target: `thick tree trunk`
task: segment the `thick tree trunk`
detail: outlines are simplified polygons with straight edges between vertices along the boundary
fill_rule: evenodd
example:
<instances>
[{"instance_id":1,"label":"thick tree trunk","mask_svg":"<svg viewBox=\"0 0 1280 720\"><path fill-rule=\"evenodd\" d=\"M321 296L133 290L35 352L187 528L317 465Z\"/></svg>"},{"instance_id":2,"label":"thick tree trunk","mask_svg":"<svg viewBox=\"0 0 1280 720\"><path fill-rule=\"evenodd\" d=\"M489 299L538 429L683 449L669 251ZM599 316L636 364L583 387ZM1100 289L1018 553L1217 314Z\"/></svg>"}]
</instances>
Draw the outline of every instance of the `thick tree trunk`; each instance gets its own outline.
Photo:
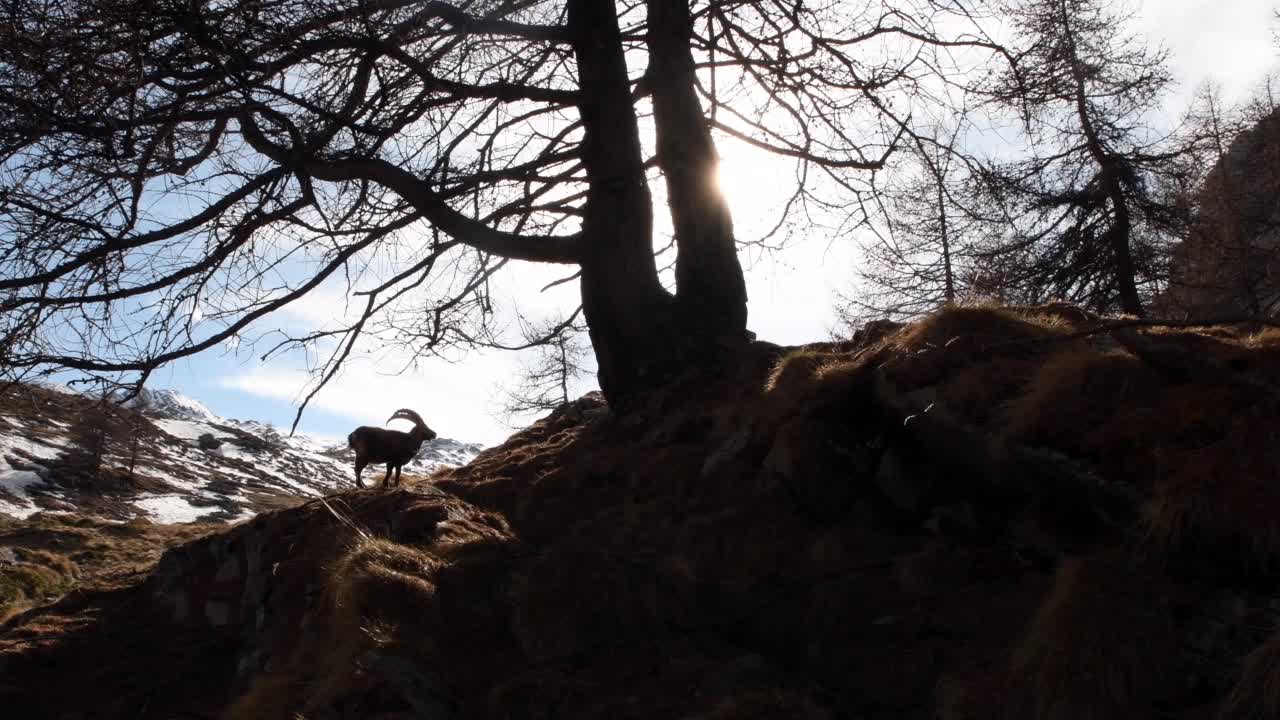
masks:
<instances>
[{"instance_id":1,"label":"thick tree trunk","mask_svg":"<svg viewBox=\"0 0 1280 720\"><path fill-rule=\"evenodd\" d=\"M613 0L569 0L567 20L578 65L581 99L579 105L584 128L583 161L590 179L583 223L585 242L581 286L584 311L598 363L598 379L603 392L615 409L625 407L634 395L665 380L681 356L672 343L680 339L673 298L660 286L652 246L652 201L645 177L638 125L633 105Z\"/></svg>"},{"instance_id":2,"label":"thick tree trunk","mask_svg":"<svg viewBox=\"0 0 1280 720\"><path fill-rule=\"evenodd\" d=\"M1111 247L1122 310L1126 313L1141 317L1145 316L1145 311L1136 287L1136 272L1131 255L1131 242L1132 222L1127 203L1118 179L1110 178L1107 185L1112 186L1108 191L1116 214L1114 223L1108 230L1108 241Z\"/></svg>"},{"instance_id":3,"label":"thick tree trunk","mask_svg":"<svg viewBox=\"0 0 1280 720\"><path fill-rule=\"evenodd\" d=\"M731 350L746 343L747 293L735 243L731 213L714 179L719 159L695 89L695 65L690 47L693 33L688 0L647 0L649 65L646 78L653 100L659 165L665 176L677 247L676 275L679 312L690 333L705 338L704 351L715 353Z\"/></svg>"},{"instance_id":4,"label":"thick tree trunk","mask_svg":"<svg viewBox=\"0 0 1280 720\"><path fill-rule=\"evenodd\" d=\"M684 0L667 3L649 23L666 29L658 32L665 51L654 52L659 65L673 64L654 92L661 155L671 191L678 246L677 275L679 294L675 298L661 286L653 253L652 197L647 186L638 124L630 88L614 0L568 0L568 29L577 61L584 137L582 159L590 181L583 219L582 295L584 311L598 362L598 380L612 407L624 411L638 395L688 368L713 364L746 343L746 293L741 268L737 259L729 213L714 184L715 152L694 91L688 10Z\"/></svg>"}]
</instances>

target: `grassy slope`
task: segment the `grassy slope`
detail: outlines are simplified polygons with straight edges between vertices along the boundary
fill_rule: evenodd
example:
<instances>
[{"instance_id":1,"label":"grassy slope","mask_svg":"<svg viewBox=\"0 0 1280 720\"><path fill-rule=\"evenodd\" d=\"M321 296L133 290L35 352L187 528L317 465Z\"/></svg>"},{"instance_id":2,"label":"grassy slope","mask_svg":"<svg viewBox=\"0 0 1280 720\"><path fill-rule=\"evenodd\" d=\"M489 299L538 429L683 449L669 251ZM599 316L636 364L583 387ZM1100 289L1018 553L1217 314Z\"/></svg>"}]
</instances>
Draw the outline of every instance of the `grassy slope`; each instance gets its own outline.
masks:
<instances>
[{"instance_id":1,"label":"grassy slope","mask_svg":"<svg viewBox=\"0 0 1280 720\"><path fill-rule=\"evenodd\" d=\"M14 619L0 631L0 701L49 716L398 717L823 718L994 718L1265 717L1280 706L1274 628L1280 464L1280 336L1234 328L1102 333L1097 320L1067 307L953 309L883 336L783 353L762 345L722 378L685 377L625 418L613 418L591 399L572 404L459 469L437 475L410 492L356 491L262 517L169 551L145 580L72 596ZM1121 489L1137 503L1137 522L1116 523L1092 502ZM31 690L54 679L81 692L51 698ZM1081 482L1082 502L1062 502L1062 482Z\"/></svg>"},{"instance_id":2,"label":"grassy slope","mask_svg":"<svg viewBox=\"0 0 1280 720\"><path fill-rule=\"evenodd\" d=\"M149 571L164 550L212 532L217 525L159 525L143 520L126 523L111 523L78 515L41 513L22 521L0 515L0 623L22 610L53 601L73 588L86 589L105 585L114 586L135 583Z\"/></svg>"}]
</instances>

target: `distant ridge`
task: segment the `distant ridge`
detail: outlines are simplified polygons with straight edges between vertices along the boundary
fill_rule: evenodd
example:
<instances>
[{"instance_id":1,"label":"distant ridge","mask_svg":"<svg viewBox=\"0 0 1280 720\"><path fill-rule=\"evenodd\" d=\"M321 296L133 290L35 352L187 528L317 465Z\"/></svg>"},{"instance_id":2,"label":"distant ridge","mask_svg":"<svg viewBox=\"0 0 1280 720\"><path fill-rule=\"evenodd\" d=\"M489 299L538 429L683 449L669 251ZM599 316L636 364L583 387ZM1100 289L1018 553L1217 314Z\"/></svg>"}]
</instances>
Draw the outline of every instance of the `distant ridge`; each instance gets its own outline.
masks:
<instances>
[{"instance_id":1,"label":"distant ridge","mask_svg":"<svg viewBox=\"0 0 1280 720\"><path fill-rule=\"evenodd\" d=\"M91 397L65 385L21 386L0 397L0 513L22 518L41 511L76 512L118 521L145 518L160 522L224 522L250 518L259 511L289 506L303 500L352 487L353 455L344 443L300 433L288 437L267 422L222 418L198 400L173 389L146 390L123 404L127 409L108 420ZM469 462L483 447L443 437L427 444L404 472L419 476ZM102 437L102 462L94 462L86 447L86 438ZM380 480L380 474L366 472L366 479Z\"/></svg>"}]
</instances>

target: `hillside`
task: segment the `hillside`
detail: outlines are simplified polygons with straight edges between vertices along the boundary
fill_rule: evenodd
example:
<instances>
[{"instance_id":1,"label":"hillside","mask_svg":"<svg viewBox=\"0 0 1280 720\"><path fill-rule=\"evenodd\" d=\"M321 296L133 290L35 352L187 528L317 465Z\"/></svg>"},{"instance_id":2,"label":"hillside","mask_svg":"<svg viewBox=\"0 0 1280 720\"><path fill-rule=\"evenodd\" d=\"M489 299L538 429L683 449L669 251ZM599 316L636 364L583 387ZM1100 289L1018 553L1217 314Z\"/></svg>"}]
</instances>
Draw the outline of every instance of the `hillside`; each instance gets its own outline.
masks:
<instances>
[{"instance_id":1,"label":"hillside","mask_svg":"<svg viewBox=\"0 0 1280 720\"><path fill-rule=\"evenodd\" d=\"M163 523L226 522L246 519L261 511L285 507L353 485L353 453L342 443L326 443L304 434L288 436L266 424L219 417L198 401L171 390L147 391L107 418L94 400L60 387L18 386L0 395L0 513L20 518L42 511L74 512L116 521L144 518ZM424 475L444 467L465 464L481 447L441 437L425 445L417 458L403 469L408 473ZM381 478L376 468L365 471L366 481ZM92 447L100 449L100 459L92 457Z\"/></svg>"},{"instance_id":2,"label":"hillside","mask_svg":"<svg viewBox=\"0 0 1280 720\"><path fill-rule=\"evenodd\" d=\"M20 717L175 718L755 718L1048 718L1264 718L1280 709L1276 583L1280 511L1280 332L1247 327L1163 328L1097 318L1065 305L1036 308L957 307L903 328L881 323L842 343L782 349L761 342L721 377L686 376L620 418L591 395L562 408L461 468L439 471L410 489L353 491L258 516L167 551L150 572L14 616L0 627L0 705Z\"/></svg>"}]
</instances>

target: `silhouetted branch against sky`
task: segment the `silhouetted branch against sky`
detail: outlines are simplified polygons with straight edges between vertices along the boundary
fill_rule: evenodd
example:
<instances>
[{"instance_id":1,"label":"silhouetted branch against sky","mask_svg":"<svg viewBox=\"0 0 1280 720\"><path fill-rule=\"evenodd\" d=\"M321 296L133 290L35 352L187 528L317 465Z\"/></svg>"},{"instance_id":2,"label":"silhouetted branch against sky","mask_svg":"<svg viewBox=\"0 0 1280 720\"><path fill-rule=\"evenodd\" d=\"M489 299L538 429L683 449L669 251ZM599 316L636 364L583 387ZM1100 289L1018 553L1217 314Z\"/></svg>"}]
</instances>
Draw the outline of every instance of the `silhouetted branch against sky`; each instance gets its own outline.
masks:
<instances>
[{"instance_id":1,"label":"silhouetted branch against sky","mask_svg":"<svg viewBox=\"0 0 1280 720\"><path fill-rule=\"evenodd\" d=\"M986 84L976 84L967 96L979 112L963 112L933 145L954 162L957 177L940 177L937 162L923 162L903 174L907 182L886 182L887 197L898 197L882 225L891 233L869 244L863 269L866 291L850 296L851 309L909 317L930 311L945 299L989 295L1021 303L1065 298L1095 310L1143 314L1145 305L1166 286L1168 249L1185 235L1191 215L1190 197L1204 170L1206 134L1193 119L1180 120L1184 110L1168 105L1175 84L1170 50L1141 34L1133 5L1095 0L1013 0L1003 4L1007 47L1015 60ZM998 132L990 118L1004 118L1011 146L994 150L981 140ZM905 196L894 192L893 185L906 188Z\"/></svg>"},{"instance_id":2,"label":"silhouetted branch against sky","mask_svg":"<svg viewBox=\"0 0 1280 720\"><path fill-rule=\"evenodd\" d=\"M247 336L266 317L318 288L339 284L359 300L340 326L286 337L286 345L310 346L329 338L334 355L320 367L323 380L363 334L390 333L428 353L445 346L496 343L490 280L512 260L577 264L584 254L578 229L589 182L582 163L579 91L563 2L316 2L244 0L230 3L20 2L9 5L1 58L8 78L1 92L5 251L0 257L10 368L63 367L90 373L145 373L167 362ZM950 36L938 35L935 21L963 17L934 2L906 0L895 6L824 2L721 2L692 4L698 88L719 132L794 162L796 179L818 174L836 181L834 189L860 192L858 176L881 166L903 129L894 105L935 100L933 87L960 76L947 57L962 49L998 51L974 26ZM646 14L642 3L618 4L636 108L647 117ZM794 213L810 202L833 205L808 183L796 182Z\"/></svg>"},{"instance_id":3,"label":"silhouetted branch against sky","mask_svg":"<svg viewBox=\"0 0 1280 720\"><path fill-rule=\"evenodd\" d=\"M5 7L0 34L0 341L8 373L67 371L110 377L143 377L182 357L234 347L274 362L309 362L313 391L326 381L342 382L344 360L385 354L384 371L415 367L461 348L515 345L512 306L537 319L576 308L572 284L539 299L535 288L575 272L591 239L581 233L593 181L584 165L579 77L563 2L544 0L377 1L236 0L217 4L18 0ZM732 174L720 178L739 217L736 235L750 264L772 262L774 249L863 223L876 198L874 178L894 147L917 143L919 128L1009 60L997 41L1003 31L980 2L821 0L691 2L695 98ZM646 2L618 2L618 16L647 177L656 209L653 248L674 248L654 129ZM801 244L781 257L802 258L807 272L822 261ZM669 250L658 267L675 262Z\"/></svg>"}]
</instances>

